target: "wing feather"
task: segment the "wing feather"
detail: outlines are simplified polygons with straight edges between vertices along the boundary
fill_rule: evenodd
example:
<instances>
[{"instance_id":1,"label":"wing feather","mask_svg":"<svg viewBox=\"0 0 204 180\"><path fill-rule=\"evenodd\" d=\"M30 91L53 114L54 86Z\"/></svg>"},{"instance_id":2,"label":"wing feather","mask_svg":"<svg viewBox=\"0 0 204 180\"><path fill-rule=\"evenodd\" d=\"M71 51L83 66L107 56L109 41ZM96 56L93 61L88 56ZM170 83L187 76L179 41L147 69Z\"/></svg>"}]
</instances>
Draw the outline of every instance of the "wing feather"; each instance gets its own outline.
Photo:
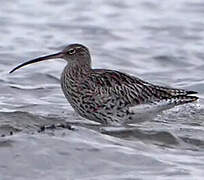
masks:
<instances>
[{"instance_id":1,"label":"wing feather","mask_svg":"<svg viewBox=\"0 0 204 180\"><path fill-rule=\"evenodd\" d=\"M188 91L181 89L177 89L160 86L155 85L151 84L133 76L128 75L117 71L97 69L94 69L92 73L88 77L92 79L88 83L92 83L92 87L96 88L100 88L105 92L111 96L115 95L116 96L122 100L128 104L126 105L133 106L139 104L158 102L162 100L167 100L177 105L186 103L194 101L198 99L199 98L195 96L191 96L191 94L193 94L198 93L193 91Z\"/></svg>"}]
</instances>

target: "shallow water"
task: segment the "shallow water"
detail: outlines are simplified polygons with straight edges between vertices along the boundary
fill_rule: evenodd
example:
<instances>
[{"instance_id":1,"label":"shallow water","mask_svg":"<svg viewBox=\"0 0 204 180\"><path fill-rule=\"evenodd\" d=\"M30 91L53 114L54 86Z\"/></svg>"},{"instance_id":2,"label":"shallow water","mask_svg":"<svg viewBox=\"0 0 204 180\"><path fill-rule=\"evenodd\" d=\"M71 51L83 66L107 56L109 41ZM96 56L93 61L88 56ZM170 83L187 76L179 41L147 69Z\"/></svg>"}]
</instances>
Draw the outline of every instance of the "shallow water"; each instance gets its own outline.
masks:
<instances>
[{"instance_id":1,"label":"shallow water","mask_svg":"<svg viewBox=\"0 0 204 180\"><path fill-rule=\"evenodd\" d=\"M0 94L0 135L7 135L0 138L0 179L8 180L12 179L26 180L49 179L70 180L74 179L101 180L109 180L118 179L122 180L139 179L182 179L186 180L203 179L204 173L204 82L203 78L204 64L203 58L204 36L204 24L203 20L204 2L200 0L192 1L160 1L146 0L128 1L106 0L94 1L88 0L84 1L80 0L71 1L55 0L48 1L44 0L30 1L20 0L15 2L9 0L1 2L0 11ZM81 118L75 113L62 94L59 77L65 65L65 61L52 61L39 63L22 69L12 74L7 73L16 65L34 57L51 53L61 50L64 46L74 42L85 44L90 48L94 67L119 70L134 75L150 82L165 85L197 91L199 91L200 102L187 105L179 106L159 114L151 119L142 123L137 123L129 127L102 127L97 124ZM41 125L48 125L69 122L73 124L74 130L63 129L47 130L41 134L37 132ZM15 134L9 135L11 131Z\"/></svg>"}]
</instances>

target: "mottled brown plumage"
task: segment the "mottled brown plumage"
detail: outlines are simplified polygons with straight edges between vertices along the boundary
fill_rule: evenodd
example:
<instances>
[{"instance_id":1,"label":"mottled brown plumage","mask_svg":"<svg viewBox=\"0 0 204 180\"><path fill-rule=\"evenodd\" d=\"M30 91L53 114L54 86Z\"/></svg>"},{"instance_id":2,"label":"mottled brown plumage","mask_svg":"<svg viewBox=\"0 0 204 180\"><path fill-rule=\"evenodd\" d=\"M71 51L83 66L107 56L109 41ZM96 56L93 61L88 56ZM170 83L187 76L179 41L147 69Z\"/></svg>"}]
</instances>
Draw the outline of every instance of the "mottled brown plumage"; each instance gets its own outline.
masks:
<instances>
[{"instance_id":1,"label":"mottled brown plumage","mask_svg":"<svg viewBox=\"0 0 204 180\"><path fill-rule=\"evenodd\" d=\"M61 58L65 59L68 63L61 76L61 86L65 96L75 111L83 117L105 124L125 123L134 121L137 117L137 112L134 108L142 104L150 104L154 106L162 102L163 105L171 107L177 105L192 102L198 99L196 96L190 96L197 92L191 91L187 91L180 89L176 89L159 86L146 82L140 79L118 71L102 69L91 69L91 57L88 48L80 44L70 44L62 52L34 59L18 66L11 71L12 72L26 65L33 63L50 59Z\"/></svg>"}]
</instances>

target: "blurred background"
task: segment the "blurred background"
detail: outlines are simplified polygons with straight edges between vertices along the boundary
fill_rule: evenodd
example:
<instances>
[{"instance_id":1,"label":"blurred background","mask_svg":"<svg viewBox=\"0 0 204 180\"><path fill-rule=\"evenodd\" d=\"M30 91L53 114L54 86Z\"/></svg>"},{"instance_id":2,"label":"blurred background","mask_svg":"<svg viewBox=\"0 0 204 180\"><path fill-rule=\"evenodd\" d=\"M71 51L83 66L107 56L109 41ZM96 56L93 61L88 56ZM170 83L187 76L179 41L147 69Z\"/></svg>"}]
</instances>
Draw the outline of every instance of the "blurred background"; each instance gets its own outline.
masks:
<instances>
[{"instance_id":1,"label":"blurred background","mask_svg":"<svg viewBox=\"0 0 204 180\"><path fill-rule=\"evenodd\" d=\"M150 179L154 176L158 179L202 179L204 175L204 143L203 139L204 133L204 112L203 108L204 82L203 76L204 66L204 23L203 19L204 13L204 4L202 0L159 1L149 0L129 0L125 1L115 0L77 0L73 1L57 0L38 0L32 1L20 0L16 1L8 0L1 2L0 11L0 116L0 135L7 135L0 138L0 179L8 180L13 179L45 179L58 179L63 180L72 179L102 180L125 179ZM198 103L176 107L157 116L148 121L136 124L130 128L125 127L117 128L103 128L99 125L79 117L74 112L62 93L60 86L60 75L66 63L62 60L44 62L28 66L11 74L7 73L15 66L32 58L62 50L69 43L80 43L88 46L91 53L94 68L102 68L118 70L138 77L144 80L157 84L190 90L198 91L200 99ZM36 133L40 126L46 124L55 124L60 122L69 122L74 124L76 131L71 131L64 129L59 129L42 133ZM14 136L8 136L12 130Z\"/></svg>"}]
</instances>

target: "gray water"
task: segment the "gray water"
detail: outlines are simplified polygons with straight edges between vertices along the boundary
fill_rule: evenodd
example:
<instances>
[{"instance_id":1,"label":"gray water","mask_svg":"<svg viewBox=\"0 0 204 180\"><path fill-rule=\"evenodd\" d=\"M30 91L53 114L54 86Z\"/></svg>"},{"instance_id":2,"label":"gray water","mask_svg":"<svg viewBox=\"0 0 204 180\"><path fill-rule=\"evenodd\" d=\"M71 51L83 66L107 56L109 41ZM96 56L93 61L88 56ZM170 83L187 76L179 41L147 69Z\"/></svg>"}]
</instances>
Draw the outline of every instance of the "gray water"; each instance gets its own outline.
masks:
<instances>
[{"instance_id":1,"label":"gray water","mask_svg":"<svg viewBox=\"0 0 204 180\"><path fill-rule=\"evenodd\" d=\"M37 0L33 1L21 0L15 1L7 0L1 2L0 12L0 135L6 137L0 137L0 180L108 180L165 179L194 180L203 179L204 173L204 83L203 75L204 67L204 4L202 0L188 1L182 0L178 1L130 0L125 1L113 0L76 0L72 1L60 0ZM103 127L98 124L81 118L75 113L64 97L60 88L60 75L66 63L60 60L44 62L26 67L12 74L7 74L14 66L32 58L61 50L68 44L74 42L81 43L89 47L92 55L93 67L113 69L128 73L153 83L191 90L198 91L200 98L199 102L187 105L179 106L161 113L142 123L136 123L129 127ZM74 130L59 128L41 133L37 132L40 126L61 123L70 122L73 126Z\"/></svg>"}]
</instances>

